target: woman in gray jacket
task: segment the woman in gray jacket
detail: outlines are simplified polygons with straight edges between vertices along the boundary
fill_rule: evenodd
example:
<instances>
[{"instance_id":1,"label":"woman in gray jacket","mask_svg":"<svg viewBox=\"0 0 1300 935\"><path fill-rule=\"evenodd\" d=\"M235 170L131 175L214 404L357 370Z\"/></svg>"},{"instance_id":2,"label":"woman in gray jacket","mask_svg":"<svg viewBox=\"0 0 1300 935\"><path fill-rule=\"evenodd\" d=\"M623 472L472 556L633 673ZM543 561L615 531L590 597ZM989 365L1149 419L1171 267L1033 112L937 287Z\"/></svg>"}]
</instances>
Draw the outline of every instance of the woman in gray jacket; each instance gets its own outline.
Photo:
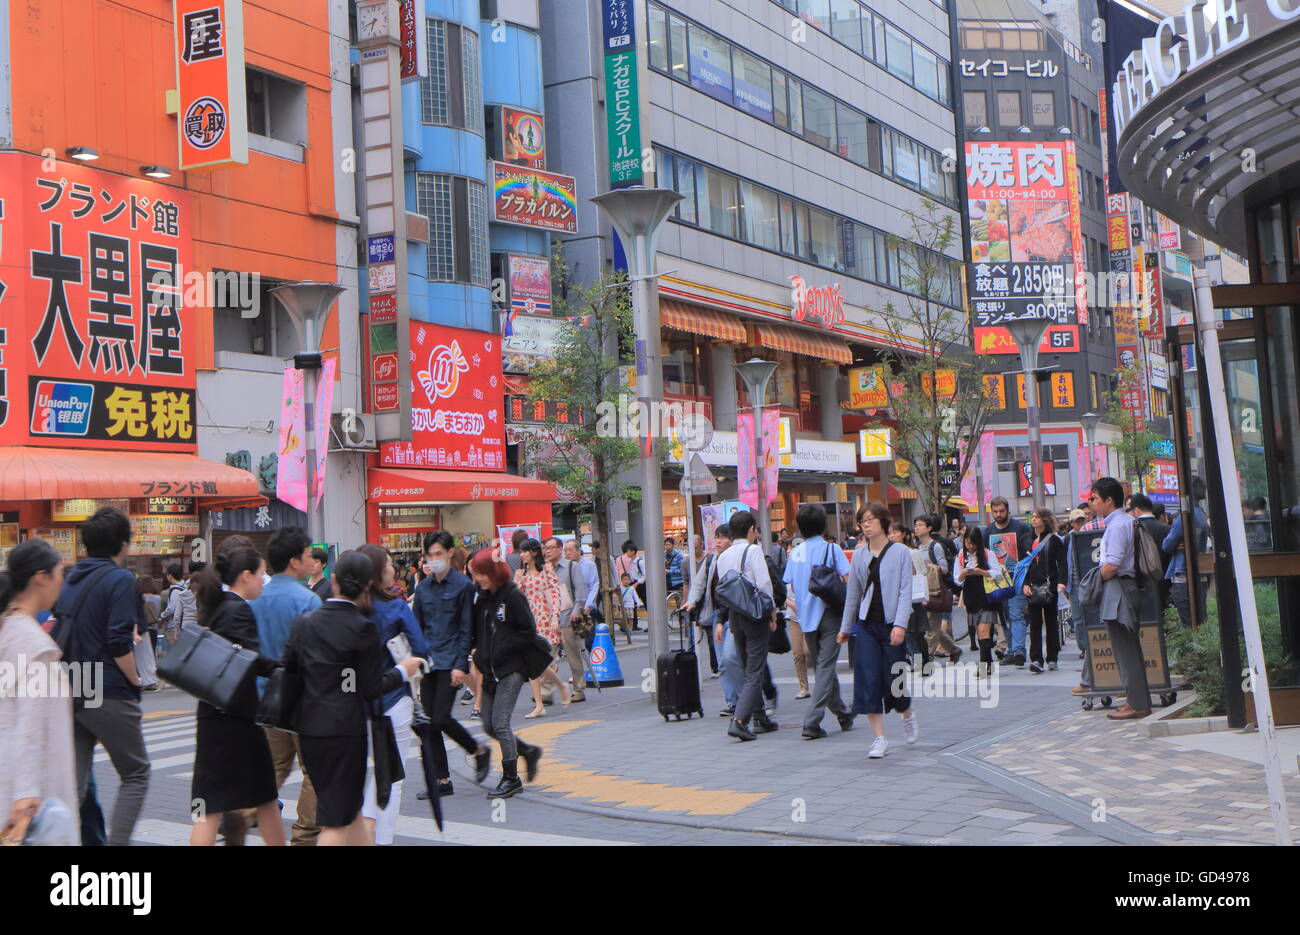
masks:
<instances>
[{"instance_id":1,"label":"woman in gray jacket","mask_svg":"<svg viewBox=\"0 0 1300 935\"><path fill-rule=\"evenodd\" d=\"M902 713L905 740L912 745L918 737L917 719L902 686L908 671L905 640L912 611L912 557L909 549L890 542L886 536L892 519L886 507L874 501L860 508L856 517L863 534L853 555L842 622L837 641L844 644L851 634L857 636L854 664L854 714L866 714L875 738L867 756L881 759L889 748L884 736L884 714L891 710Z\"/></svg>"}]
</instances>

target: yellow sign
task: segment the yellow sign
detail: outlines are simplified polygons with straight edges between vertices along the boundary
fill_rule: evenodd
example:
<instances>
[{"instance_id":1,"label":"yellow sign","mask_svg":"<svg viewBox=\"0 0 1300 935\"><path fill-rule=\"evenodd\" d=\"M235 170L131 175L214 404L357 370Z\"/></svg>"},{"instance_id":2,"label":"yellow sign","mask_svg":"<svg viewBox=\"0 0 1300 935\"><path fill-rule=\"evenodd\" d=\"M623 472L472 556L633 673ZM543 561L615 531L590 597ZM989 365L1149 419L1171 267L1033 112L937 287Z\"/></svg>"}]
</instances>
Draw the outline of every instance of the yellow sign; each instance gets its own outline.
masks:
<instances>
[{"instance_id":1,"label":"yellow sign","mask_svg":"<svg viewBox=\"0 0 1300 935\"><path fill-rule=\"evenodd\" d=\"M782 455L789 455L793 453L793 438L792 417L781 417L778 422L778 453Z\"/></svg>"},{"instance_id":2,"label":"yellow sign","mask_svg":"<svg viewBox=\"0 0 1300 935\"><path fill-rule=\"evenodd\" d=\"M884 366L851 369L849 373L850 399L848 408L855 409L885 408L889 405L888 392L885 380Z\"/></svg>"},{"instance_id":3,"label":"yellow sign","mask_svg":"<svg viewBox=\"0 0 1300 935\"><path fill-rule=\"evenodd\" d=\"M129 513L129 501L124 499L105 499L79 498L75 499L57 499L51 501L51 522L79 522L89 519L100 507L109 506L113 507L125 514Z\"/></svg>"},{"instance_id":4,"label":"yellow sign","mask_svg":"<svg viewBox=\"0 0 1300 935\"><path fill-rule=\"evenodd\" d=\"M1055 408L1073 408L1075 404L1075 398L1073 378L1073 373L1066 371L1052 374L1051 385L1051 406Z\"/></svg>"},{"instance_id":5,"label":"yellow sign","mask_svg":"<svg viewBox=\"0 0 1300 935\"><path fill-rule=\"evenodd\" d=\"M1026 391L1025 384L1025 378L1023 374L1018 374L1016 377L1016 385L1018 405L1021 409L1027 409Z\"/></svg>"},{"instance_id":6,"label":"yellow sign","mask_svg":"<svg viewBox=\"0 0 1300 935\"><path fill-rule=\"evenodd\" d=\"M894 473L896 478L902 480L907 478L910 473L910 462L905 459L896 459L894 463Z\"/></svg>"},{"instance_id":7,"label":"yellow sign","mask_svg":"<svg viewBox=\"0 0 1300 935\"><path fill-rule=\"evenodd\" d=\"M983 382L985 395L989 402L990 408L996 410L1006 410L1005 380L1001 374L992 374L983 376Z\"/></svg>"},{"instance_id":8,"label":"yellow sign","mask_svg":"<svg viewBox=\"0 0 1300 935\"><path fill-rule=\"evenodd\" d=\"M956 374L954 370L945 370L930 372L923 372L921 376L922 388L928 398L931 392L931 387L934 380L933 374L937 376L939 400L951 400L956 394Z\"/></svg>"},{"instance_id":9,"label":"yellow sign","mask_svg":"<svg viewBox=\"0 0 1300 935\"><path fill-rule=\"evenodd\" d=\"M860 430L859 436L860 450L860 459L864 462L879 462L893 460L890 430L886 428Z\"/></svg>"}]
</instances>

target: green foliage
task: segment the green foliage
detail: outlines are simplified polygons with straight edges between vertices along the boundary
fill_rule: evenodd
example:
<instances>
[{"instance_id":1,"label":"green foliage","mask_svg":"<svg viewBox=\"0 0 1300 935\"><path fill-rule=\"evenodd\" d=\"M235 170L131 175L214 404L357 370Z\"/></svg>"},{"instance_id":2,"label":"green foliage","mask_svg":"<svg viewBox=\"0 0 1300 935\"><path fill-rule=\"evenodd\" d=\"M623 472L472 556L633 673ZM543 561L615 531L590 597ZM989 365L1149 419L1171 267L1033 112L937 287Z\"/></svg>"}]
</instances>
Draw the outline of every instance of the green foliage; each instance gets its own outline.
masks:
<instances>
[{"instance_id":1,"label":"green foliage","mask_svg":"<svg viewBox=\"0 0 1300 935\"><path fill-rule=\"evenodd\" d=\"M1197 693L1196 702L1186 710L1187 716L1196 717L1222 715L1226 710L1224 698L1224 677L1220 653L1220 634L1217 596L1211 595L1207 601L1206 618L1197 629L1184 628L1179 624L1176 611L1172 608L1166 609L1165 620L1166 643L1171 670L1181 673L1191 682ZM1254 589L1265 659L1265 667L1270 686L1294 684L1297 676L1297 663L1284 650L1278 594L1274 581L1255 581ZM1239 631L1238 638L1242 645L1244 662L1244 642Z\"/></svg>"},{"instance_id":2,"label":"green foliage","mask_svg":"<svg viewBox=\"0 0 1300 935\"><path fill-rule=\"evenodd\" d=\"M910 230L909 238L890 237L888 242L898 261L903 296L901 309L890 300L882 309L869 309L889 334L892 346L879 353L892 375L886 378L895 459L909 462L908 480L917 493L921 512L942 514L942 506L960 491L960 479L969 468L977 447L972 444L958 460L955 483L942 484L941 459L959 454L959 440L964 436L978 439L987 421L989 407L983 380L984 359L970 354L968 319L964 311L952 306L960 302L960 286L954 282L952 261L945 255L961 235L955 216L927 198L919 211L904 211ZM933 390L936 373L952 372L952 385L939 394Z\"/></svg>"},{"instance_id":3,"label":"green foliage","mask_svg":"<svg viewBox=\"0 0 1300 935\"><path fill-rule=\"evenodd\" d=\"M1131 482L1135 490L1145 493L1146 476L1155 457L1152 446L1166 440L1164 436L1145 427L1133 413L1123 407L1121 403L1123 394L1127 391L1146 392L1146 384L1141 370L1137 365L1117 370L1117 389L1109 395L1103 421L1118 427L1120 437L1111 445L1121 456L1125 478Z\"/></svg>"}]
</instances>

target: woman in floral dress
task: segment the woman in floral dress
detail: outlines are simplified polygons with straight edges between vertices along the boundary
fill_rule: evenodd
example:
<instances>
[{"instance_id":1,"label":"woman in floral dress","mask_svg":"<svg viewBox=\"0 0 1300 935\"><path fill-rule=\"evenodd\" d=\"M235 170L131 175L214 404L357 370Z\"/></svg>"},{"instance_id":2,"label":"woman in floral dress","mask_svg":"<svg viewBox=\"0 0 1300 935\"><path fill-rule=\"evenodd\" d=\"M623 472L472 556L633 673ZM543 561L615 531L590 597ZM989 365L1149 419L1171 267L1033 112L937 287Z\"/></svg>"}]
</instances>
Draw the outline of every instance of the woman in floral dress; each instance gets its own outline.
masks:
<instances>
[{"instance_id":1,"label":"woman in floral dress","mask_svg":"<svg viewBox=\"0 0 1300 935\"><path fill-rule=\"evenodd\" d=\"M537 539L526 539L518 549L523 566L515 573L515 582L525 596L535 619L538 633L551 644L553 657L557 654L561 643L559 619L562 608L562 592L560 584L552 568L544 560L541 546ZM543 684L550 684L560 689L563 707L567 708L570 697L569 689L552 668L548 667L542 676L530 681L535 707L525 718L544 717Z\"/></svg>"}]
</instances>

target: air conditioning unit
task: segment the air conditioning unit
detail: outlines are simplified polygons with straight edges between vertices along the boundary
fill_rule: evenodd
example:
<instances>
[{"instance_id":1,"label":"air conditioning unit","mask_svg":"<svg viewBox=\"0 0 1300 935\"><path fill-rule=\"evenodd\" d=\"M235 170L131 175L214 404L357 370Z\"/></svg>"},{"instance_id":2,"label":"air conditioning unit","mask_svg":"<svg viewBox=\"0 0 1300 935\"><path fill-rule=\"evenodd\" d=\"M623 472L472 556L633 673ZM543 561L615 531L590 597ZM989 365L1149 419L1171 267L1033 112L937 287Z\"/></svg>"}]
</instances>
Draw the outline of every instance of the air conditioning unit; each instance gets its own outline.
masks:
<instances>
[{"instance_id":1,"label":"air conditioning unit","mask_svg":"<svg viewBox=\"0 0 1300 935\"><path fill-rule=\"evenodd\" d=\"M341 413L331 414L331 451L377 451L377 439L374 414L364 413L347 410Z\"/></svg>"}]
</instances>

